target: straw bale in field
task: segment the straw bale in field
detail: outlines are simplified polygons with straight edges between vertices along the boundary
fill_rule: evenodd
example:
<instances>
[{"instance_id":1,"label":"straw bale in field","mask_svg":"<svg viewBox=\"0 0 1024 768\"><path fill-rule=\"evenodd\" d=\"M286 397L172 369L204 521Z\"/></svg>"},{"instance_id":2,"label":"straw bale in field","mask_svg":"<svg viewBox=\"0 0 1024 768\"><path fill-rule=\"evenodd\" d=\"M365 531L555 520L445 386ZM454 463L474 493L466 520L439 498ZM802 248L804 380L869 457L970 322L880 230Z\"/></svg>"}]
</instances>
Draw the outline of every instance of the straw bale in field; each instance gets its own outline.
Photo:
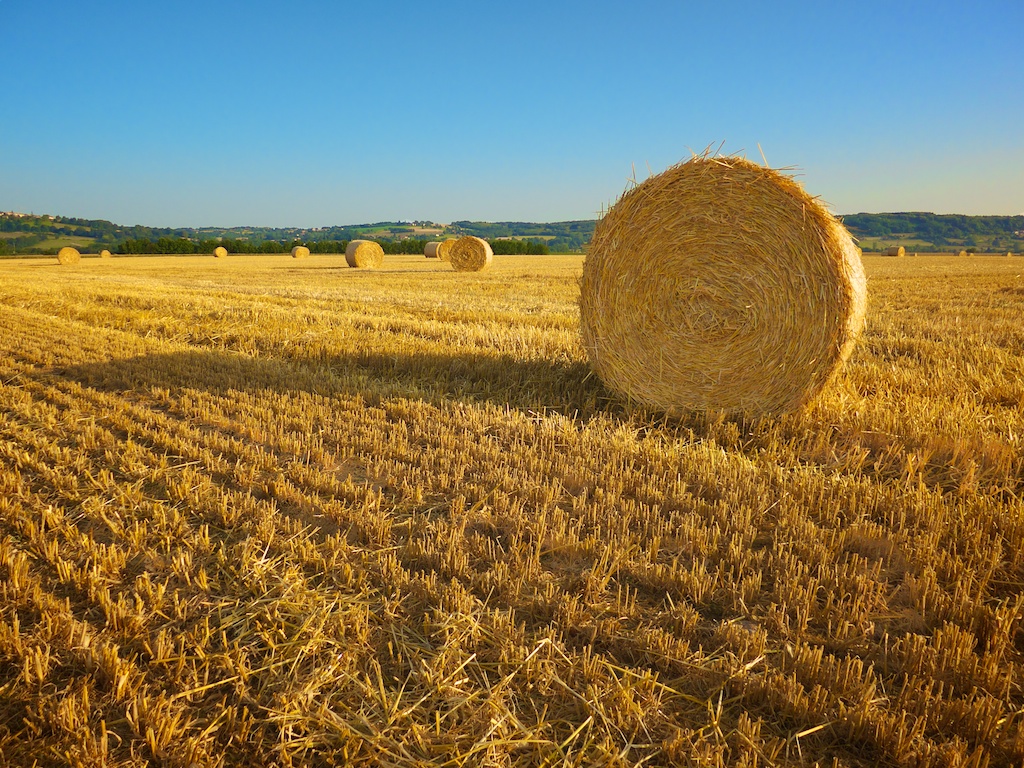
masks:
<instances>
[{"instance_id":1,"label":"straw bale in field","mask_svg":"<svg viewBox=\"0 0 1024 768\"><path fill-rule=\"evenodd\" d=\"M696 410L757 413L792 411L810 401L851 353L863 325L867 284L858 251L845 227L791 177L741 158L703 155L673 167L628 191L598 222L583 267L580 302L582 341L594 369L605 385L621 395L671 414Z\"/></svg>"},{"instance_id":2,"label":"straw bale in field","mask_svg":"<svg viewBox=\"0 0 1024 768\"><path fill-rule=\"evenodd\" d=\"M80 260L80 253L77 249L67 246L62 248L58 251L57 258L59 263L63 265L68 265L77 264Z\"/></svg>"},{"instance_id":3,"label":"straw bale in field","mask_svg":"<svg viewBox=\"0 0 1024 768\"><path fill-rule=\"evenodd\" d=\"M112 258L112 254L109 250L103 249L105 250L101 250L100 255L99 253L100 258Z\"/></svg>"},{"instance_id":4,"label":"straw bale in field","mask_svg":"<svg viewBox=\"0 0 1024 768\"><path fill-rule=\"evenodd\" d=\"M437 249L437 257L443 261L449 261L451 250L457 240L454 239L447 239L440 242Z\"/></svg>"},{"instance_id":5,"label":"straw bale in field","mask_svg":"<svg viewBox=\"0 0 1024 768\"><path fill-rule=\"evenodd\" d=\"M906 254L905 247L901 246L892 246L887 248L883 254L884 255L890 257L905 257Z\"/></svg>"},{"instance_id":6,"label":"straw bale in field","mask_svg":"<svg viewBox=\"0 0 1024 768\"><path fill-rule=\"evenodd\" d=\"M228 251L222 246L217 246L213 252L214 257L219 258L224 258L228 255Z\"/></svg>"},{"instance_id":7,"label":"straw bale in field","mask_svg":"<svg viewBox=\"0 0 1024 768\"><path fill-rule=\"evenodd\" d=\"M969 255L968 251L964 250L960 250L957 255L960 257L966 257Z\"/></svg>"},{"instance_id":8,"label":"straw bale in field","mask_svg":"<svg viewBox=\"0 0 1024 768\"><path fill-rule=\"evenodd\" d=\"M489 268L493 260L493 252L490 245L483 239L472 236L466 236L456 240L449 251L448 260L456 271L481 271Z\"/></svg>"},{"instance_id":9,"label":"straw bale in field","mask_svg":"<svg viewBox=\"0 0 1024 768\"><path fill-rule=\"evenodd\" d=\"M376 242L365 240L352 240L346 250L346 261L350 267L367 269L380 267L384 259L384 253L382 247Z\"/></svg>"},{"instance_id":10,"label":"straw bale in field","mask_svg":"<svg viewBox=\"0 0 1024 768\"><path fill-rule=\"evenodd\" d=\"M1013 255L1014 254L1010 251L1009 250L1006 254L1006 257L1012 257Z\"/></svg>"},{"instance_id":11,"label":"straw bale in field","mask_svg":"<svg viewBox=\"0 0 1024 768\"><path fill-rule=\"evenodd\" d=\"M426 258L441 258L441 253L442 249L446 250L450 247L449 243L454 242L449 240L444 241L433 241L426 243L424 250L424 254Z\"/></svg>"},{"instance_id":12,"label":"straw bale in field","mask_svg":"<svg viewBox=\"0 0 1024 768\"><path fill-rule=\"evenodd\" d=\"M295 246L291 251L292 257L297 259L301 258L305 258L310 255L310 251L308 247L303 246Z\"/></svg>"}]
</instances>

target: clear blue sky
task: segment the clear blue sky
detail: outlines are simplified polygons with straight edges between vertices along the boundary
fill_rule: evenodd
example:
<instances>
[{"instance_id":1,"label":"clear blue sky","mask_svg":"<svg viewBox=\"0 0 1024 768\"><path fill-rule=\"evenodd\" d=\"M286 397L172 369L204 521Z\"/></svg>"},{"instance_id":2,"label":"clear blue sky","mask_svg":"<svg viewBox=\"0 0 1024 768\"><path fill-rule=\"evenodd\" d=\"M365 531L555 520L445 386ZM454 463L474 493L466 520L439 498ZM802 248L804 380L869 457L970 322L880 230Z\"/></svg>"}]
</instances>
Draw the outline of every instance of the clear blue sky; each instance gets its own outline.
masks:
<instances>
[{"instance_id":1,"label":"clear blue sky","mask_svg":"<svg viewBox=\"0 0 1024 768\"><path fill-rule=\"evenodd\" d=\"M529 0L513 3L383 0L377 2L226 0L0 0L0 210L32 211L156 226L315 226L401 219L557 220L591 218L623 191L634 166L639 180L711 145L759 159L761 147L770 165L797 167L808 191L825 199L838 213L922 210L943 213L1024 214L1024 0L816 2Z\"/></svg>"}]
</instances>

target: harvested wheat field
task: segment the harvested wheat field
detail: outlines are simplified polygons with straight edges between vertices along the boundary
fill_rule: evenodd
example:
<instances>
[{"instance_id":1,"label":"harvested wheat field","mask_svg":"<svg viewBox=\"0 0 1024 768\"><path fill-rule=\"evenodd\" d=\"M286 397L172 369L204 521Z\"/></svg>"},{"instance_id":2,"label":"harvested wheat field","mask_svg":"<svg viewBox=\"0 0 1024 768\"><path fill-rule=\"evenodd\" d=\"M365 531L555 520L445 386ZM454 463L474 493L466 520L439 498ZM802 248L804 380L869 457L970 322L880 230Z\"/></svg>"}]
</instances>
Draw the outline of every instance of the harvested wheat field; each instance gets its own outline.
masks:
<instances>
[{"instance_id":1,"label":"harvested wheat field","mask_svg":"<svg viewBox=\"0 0 1024 768\"><path fill-rule=\"evenodd\" d=\"M392 256L376 271L349 269L340 257L296 260L289 255L210 257L92 259L61 268L52 260L0 260L0 765L137 765L1003 766L1024 762L1024 458L1024 279L1016 259L864 258L870 291L866 329L847 364L806 410L755 419L706 415L668 419L624 405L591 374L579 336L580 257L502 257L489 271L452 278L450 267L420 256Z\"/></svg>"}]
</instances>

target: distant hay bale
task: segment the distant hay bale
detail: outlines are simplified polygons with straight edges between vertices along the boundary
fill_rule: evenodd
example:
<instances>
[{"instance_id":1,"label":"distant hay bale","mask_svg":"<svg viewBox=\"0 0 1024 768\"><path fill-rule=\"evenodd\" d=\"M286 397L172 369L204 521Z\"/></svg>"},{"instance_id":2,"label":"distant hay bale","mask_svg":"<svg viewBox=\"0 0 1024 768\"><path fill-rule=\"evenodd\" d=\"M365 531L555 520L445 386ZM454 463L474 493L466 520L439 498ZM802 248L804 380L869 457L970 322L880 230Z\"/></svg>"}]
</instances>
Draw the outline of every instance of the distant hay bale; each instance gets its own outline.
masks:
<instances>
[{"instance_id":1,"label":"distant hay bale","mask_svg":"<svg viewBox=\"0 0 1024 768\"><path fill-rule=\"evenodd\" d=\"M218 246L214 249L213 254L215 258L225 258L228 254L227 249L222 246Z\"/></svg>"},{"instance_id":2,"label":"distant hay bale","mask_svg":"<svg viewBox=\"0 0 1024 768\"><path fill-rule=\"evenodd\" d=\"M382 247L376 242L365 240L352 240L346 250L346 261L350 267L365 269L381 267L384 259L384 253Z\"/></svg>"},{"instance_id":3,"label":"distant hay bale","mask_svg":"<svg viewBox=\"0 0 1024 768\"><path fill-rule=\"evenodd\" d=\"M493 259L493 252L490 245L483 239L472 236L467 236L457 239L450 248L448 260L456 271L483 271L491 266Z\"/></svg>"},{"instance_id":4,"label":"distant hay bale","mask_svg":"<svg viewBox=\"0 0 1024 768\"><path fill-rule=\"evenodd\" d=\"M846 229L825 207L790 177L741 158L697 156L641 183L626 194L598 221L583 267L580 304L582 343L599 378L616 393L670 414L710 410L738 413L792 412L811 400L848 358L863 327L867 284L858 251Z\"/></svg>"},{"instance_id":5,"label":"distant hay bale","mask_svg":"<svg viewBox=\"0 0 1024 768\"><path fill-rule=\"evenodd\" d=\"M957 253L958 257L966 257L969 255L967 250L961 250Z\"/></svg>"},{"instance_id":6,"label":"distant hay bale","mask_svg":"<svg viewBox=\"0 0 1024 768\"><path fill-rule=\"evenodd\" d=\"M100 255L99 253L100 258L112 258L112 254L109 250L103 249L105 250L101 250Z\"/></svg>"},{"instance_id":7,"label":"distant hay bale","mask_svg":"<svg viewBox=\"0 0 1024 768\"><path fill-rule=\"evenodd\" d=\"M906 254L905 247L901 246L891 246L885 250L884 255L890 257L905 257Z\"/></svg>"},{"instance_id":8,"label":"distant hay bale","mask_svg":"<svg viewBox=\"0 0 1024 768\"><path fill-rule=\"evenodd\" d=\"M447 239L440 242L437 249L437 257L443 261L449 261L451 250L457 240L454 239Z\"/></svg>"},{"instance_id":9,"label":"distant hay bale","mask_svg":"<svg viewBox=\"0 0 1024 768\"><path fill-rule=\"evenodd\" d=\"M1006 254L1006 257L1012 257L1013 255L1014 254L1010 251L1009 250Z\"/></svg>"},{"instance_id":10,"label":"distant hay bale","mask_svg":"<svg viewBox=\"0 0 1024 768\"><path fill-rule=\"evenodd\" d=\"M426 242L424 250L424 254L426 258L439 258L439 254L438 252L442 242L436 241Z\"/></svg>"},{"instance_id":11,"label":"distant hay bale","mask_svg":"<svg viewBox=\"0 0 1024 768\"><path fill-rule=\"evenodd\" d=\"M306 258L310 255L310 251L308 247L303 246L295 246L291 251L291 256L297 259Z\"/></svg>"},{"instance_id":12,"label":"distant hay bale","mask_svg":"<svg viewBox=\"0 0 1024 768\"><path fill-rule=\"evenodd\" d=\"M71 265L79 263L80 259L80 253L77 249L67 246L62 248L58 251L57 258L59 263L63 265Z\"/></svg>"}]
</instances>

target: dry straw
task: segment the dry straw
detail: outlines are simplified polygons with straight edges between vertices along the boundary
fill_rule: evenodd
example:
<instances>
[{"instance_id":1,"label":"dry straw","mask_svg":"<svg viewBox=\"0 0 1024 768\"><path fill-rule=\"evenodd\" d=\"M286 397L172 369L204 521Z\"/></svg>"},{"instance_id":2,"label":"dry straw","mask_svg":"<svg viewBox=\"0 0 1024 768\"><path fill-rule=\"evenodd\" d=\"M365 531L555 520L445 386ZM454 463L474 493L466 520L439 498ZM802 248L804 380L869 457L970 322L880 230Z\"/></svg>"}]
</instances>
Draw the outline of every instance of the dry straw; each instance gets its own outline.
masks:
<instances>
[{"instance_id":1,"label":"dry straw","mask_svg":"<svg viewBox=\"0 0 1024 768\"><path fill-rule=\"evenodd\" d=\"M967 250L960 250L957 255L960 257L966 257L969 255Z\"/></svg>"},{"instance_id":2,"label":"dry straw","mask_svg":"<svg viewBox=\"0 0 1024 768\"><path fill-rule=\"evenodd\" d=\"M101 250L100 255L99 253L100 258L112 258L112 254L109 250L103 249L105 250Z\"/></svg>"},{"instance_id":3,"label":"dry straw","mask_svg":"<svg viewBox=\"0 0 1024 768\"><path fill-rule=\"evenodd\" d=\"M472 236L466 236L455 241L450 250L448 260L456 271L481 271L489 268L493 260L493 252L490 245L483 239Z\"/></svg>"},{"instance_id":4,"label":"dry straw","mask_svg":"<svg viewBox=\"0 0 1024 768\"><path fill-rule=\"evenodd\" d=\"M58 251L57 258L59 263L63 265L71 265L79 263L80 259L80 253L77 249L67 246L62 248Z\"/></svg>"},{"instance_id":5,"label":"dry straw","mask_svg":"<svg viewBox=\"0 0 1024 768\"><path fill-rule=\"evenodd\" d=\"M228 251L222 246L217 246L213 252L214 257L219 258L224 258L228 255Z\"/></svg>"},{"instance_id":6,"label":"dry straw","mask_svg":"<svg viewBox=\"0 0 1024 768\"><path fill-rule=\"evenodd\" d=\"M303 246L295 246L291 251L291 256L296 259L305 258L310 255L310 251L308 247Z\"/></svg>"},{"instance_id":7,"label":"dry straw","mask_svg":"<svg viewBox=\"0 0 1024 768\"><path fill-rule=\"evenodd\" d=\"M755 413L792 411L810 401L851 353L863 325L867 284L856 246L840 221L790 177L741 158L704 154L649 179L625 194L597 224L584 264L581 291L582 340L595 371L610 390L668 413L709 410Z\"/></svg>"},{"instance_id":8,"label":"dry straw","mask_svg":"<svg viewBox=\"0 0 1024 768\"><path fill-rule=\"evenodd\" d=\"M379 267L383 264L384 254L382 247L376 242L365 240L353 240L348 245L346 251L346 261L350 267L366 269Z\"/></svg>"},{"instance_id":9,"label":"dry straw","mask_svg":"<svg viewBox=\"0 0 1024 768\"><path fill-rule=\"evenodd\" d=\"M437 249L437 255L440 260L445 261L450 261L450 256L451 250L457 240L453 239L447 239L442 241L441 241Z\"/></svg>"},{"instance_id":10,"label":"dry straw","mask_svg":"<svg viewBox=\"0 0 1024 768\"><path fill-rule=\"evenodd\" d=\"M424 250L424 254L426 258L436 258L447 261L451 246L454 244L455 240L445 240L443 241L433 241L426 243Z\"/></svg>"},{"instance_id":11,"label":"dry straw","mask_svg":"<svg viewBox=\"0 0 1024 768\"><path fill-rule=\"evenodd\" d=\"M887 248L883 255L890 257L905 257L906 254L905 247L901 246L892 246Z\"/></svg>"}]
</instances>

